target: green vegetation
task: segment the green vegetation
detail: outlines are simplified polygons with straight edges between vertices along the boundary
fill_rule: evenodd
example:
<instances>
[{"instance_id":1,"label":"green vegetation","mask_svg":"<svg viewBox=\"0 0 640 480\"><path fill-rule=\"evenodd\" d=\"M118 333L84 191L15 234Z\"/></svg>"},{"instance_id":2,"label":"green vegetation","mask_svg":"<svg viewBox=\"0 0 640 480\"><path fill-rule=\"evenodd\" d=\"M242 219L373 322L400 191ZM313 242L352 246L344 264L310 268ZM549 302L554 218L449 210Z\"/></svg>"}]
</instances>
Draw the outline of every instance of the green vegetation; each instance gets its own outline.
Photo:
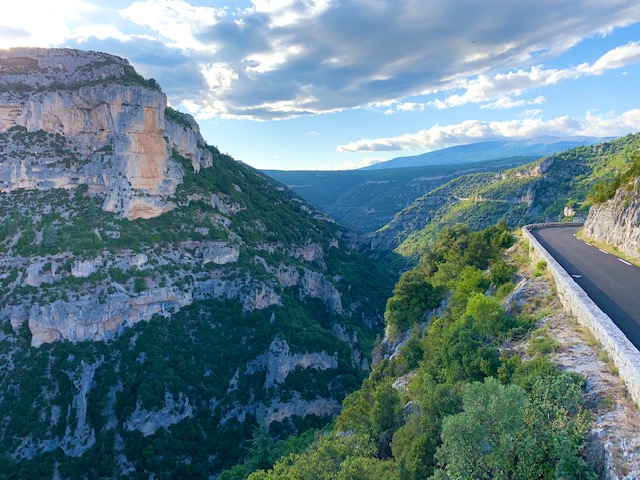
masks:
<instances>
[{"instance_id":1,"label":"green vegetation","mask_svg":"<svg viewBox=\"0 0 640 480\"><path fill-rule=\"evenodd\" d=\"M287 185L309 202L347 227L359 233L366 233L376 231L392 220L393 216L416 199L455 178L470 172L487 171L493 172L532 161L536 157L514 157L495 160L470 163L459 165L438 165L423 167L402 168L379 170L325 171L286 171L266 170L266 174Z\"/></svg>"},{"instance_id":2,"label":"green vegetation","mask_svg":"<svg viewBox=\"0 0 640 480\"><path fill-rule=\"evenodd\" d=\"M640 176L640 153L637 152L630 155L630 163L626 169L621 173L615 175L613 179L609 182L604 181L600 181L594 185L587 198L594 204L600 204L612 198L620 187L625 187L633 180Z\"/></svg>"},{"instance_id":3,"label":"green vegetation","mask_svg":"<svg viewBox=\"0 0 640 480\"><path fill-rule=\"evenodd\" d=\"M182 126L187 129L191 129L192 127L191 121L189 120L189 116L170 107L167 107L164 112L166 118Z\"/></svg>"},{"instance_id":4,"label":"green vegetation","mask_svg":"<svg viewBox=\"0 0 640 480\"><path fill-rule=\"evenodd\" d=\"M515 267L502 257L513 241L507 226L526 219L558 216L567 202L579 209L593 180L613 178L640 142L634 135L624 140L557 155L545 174L541 163L496 174L502 168L523 163L523 158L473 164L473 174L461 178L460 166L348 173L337 186L332 175L318 178L313 195L332 205L329 213L364 232L375 229L418 196L430 192L421 201L381 232L389 237L382 246L398 245L415 231L400 252L421 257L416 267L402 275L388 301L394 279L362 255L345 247L343 228L315 218L319 213L282 185L206 144L214 164L196 173L190 161L173 150L172 155L182 172L173 210L153 219L128 221L102 209L102 200L85 185L73 190L18 191L0 195L0 252L6 260L0 268L0 306L6 314L0 333L0 478L50 478L55 470L61 478L218 478L222 480L288 478L295 479L592 478L594 474L582 455L589 417L582 403L582 378L560 372L544 357L560 347L541 332L533 332L525 360L510 346L533 330L533 319L508 315L497 301L512 289ZM88 331L97 327L91 313L119 296L108 308L151 298L153 290L168 287L189 305L177 310L178 302L159 300L152 320L136 323L136 311L118 328L121 311L115 308L103 342L58 342L30 348L30 320L50 308L54 319L76 315ZM73 142L59 135L16 127L0 135L0 143L11 143L17 159L55 157L74 175L82 165ZM70 89L100 85L136 85L160 91L158 83L139 76L131 66L116 62L123 70L106 79L40 86L39 90ZM201 249L222 244L240 255L228 263L205 260ZM190 117L167 107L167 119L190 129ZM109 144L92 154L110 162L116 145ZM343 398L343 411L336 419L328 415ZM387 340L375 341L382 333L382 311L387 323ZM89 70L111 65L110 59L82 67ZM319 365L306 364L310 354L320 356ZM22 84L11 84L14 94L27 92ZM318 415L301 415L315 403ZM309 249L320 253L314 259L304 258ZM500 217L506 221L477 232ZM44 332L55 338L57 325Z\"/></svg>"},{"instance_id":5,"label":"green vegetation","mask_svg":"<svg viewBox=\"0 0 640 480\"><path fill-rule=\"evenodd\" d=\"M432 248L424 254L418 266L404 276L388 304L398 316L405 311L409 319L395 322L396 330L414 325L410 337L395 356L381 361L357 391L348 396L333 429L321 436L305 451L291 454L277 461L272 469L253 473L248 480L295 479L409 479L511 478L515 479L596 478L594 471L582 456L591 418L583 404L584 380L579 376L560 372L544 355L538 353L532 360L524 360L508 347L515 338L519 338L534 325L530 318L514 318L504 311L495 299L484 294L492 280L510 282L509 270L502 259L502 251L514 241L503 224L473 234L468 227L456 226L443 230ZM418 310L433 308L429 284L449 291L447 307L440 316L433 318L426 329L416 324L424 321ZM409 292L418 292L418 301Z\"/></svg>"},{"instance_id":6,"label":"green vegetation","mask_svg":"<svg viewBox=\"0 0 640 480\"><path fill-rule=\"evenodd\" d=\"M526 165L503 171L498 175L487 173L462 176L433 190L396 215L395 219L376 234L378 241L406 257L417 257L426 243L432 242L443 227L461 222L469 225L472 230L479 230L503 220L511 229L529 223L564 220L564 206L574 207L577 216L586 216L592 202L603 201L615 192L615 185L627 182L638 173L637 153L640 148L640 134L635 134L598 145L575 148Z\"/></svg>"},{"instance_id":7,"label":"green vegetation","mask_svg":"<svg viewBox=\"0 0 640 480\"><path fill-rule=\"evenodd\" d=\"M184 175L173 199L177 208L153 219L128 221L102 210L102 198L91 195L86 185L73 190L19 191L0 195L0 252L6 258L29 258L33 264L41 263L42 284L27 284L25 267L0 267L0 300L2 308L49 307L88 298L103 306L110 294L132 299L146 290L168 286L197 298L178 312L165 305L158 306L168 314L118 330L105 342L58 342L31 349L27 322L15 333L7 318L0 331L0 413L0 478L43 478L51 475L56 464L62 478L112 478L123 474L121 459L135 471L134 478L208 478L245 460L250 470L271 466L278 456L301 451L314 439L314 432L333 420L330 415L300 417L298 407L306 402L325 401L331 406L359 387L366 375L376 335L382 334L382 314L394 280L362 255L347 248L339 238L344 229L313 218L315 212L289 190L282 191L273 180L219 152L216 147L206 146L215 158L212 166L195 173L189 160L173 154ZM267 366L261 363L275 341L287 342L290 355L323 352L337 363L327 370L297 366L281 382L267 383ZM77 410L73 403L83 365L97 366L87 394L87 428L95 433L95 442L80 458L65 454L58 444L75 432ZM322 276L339 292L343 313L332 311L322 299L303 294L301 286L282 287L273 272L282 266L301 276L308 270ZM160 412L170 401L176 404L187 398L191 413L179 422L161 427L147 435L126 426L136 411ZM241 248L238 261L223 265L182 260L186 255L195 258L198 245L219 241ZM263 309L248 310L243 302L255 288L267 285L277 292L279 303ZM15 128L2 140L26 143L61 141L57 136ZM72 268L80 259L95 262L96 271L84 278L71 275ZM323 258L309 262L296 253L310 244L318 244ZM122 261L138 254L148 259L142 266ZM30 451L23 440L37 446L23 458L13 453ZM350 341L338 335L338 325ZM293 414L279 416L280 408ZM178 417L187 411L177 406ZM242 474L242 464L234 470Z\"/></svg>"},{"instance_id":8,"label":"green vegetation","mask_svg":"<svg viewBox=\"0 0 640 480\"><path fill-rule=\"evenodd\" d=\"M127 63L119 63L120 70L117 74L103 78L92 80L85 80L72 82L56 81L36 87L19 82L12 83L0 84L0 93L6 92L25 95L40 92L68 90L77 90L81 88L90 87L98 85L107 85L111 84L140 86L156 91L163 92L158 82L154 78L145 79L142 75L138 74L132 66ZM78 72L95 70L101 66L115 64L113 60L108 59L103 61L89 63L78 69Z\"/></svg>"}]
</instances>

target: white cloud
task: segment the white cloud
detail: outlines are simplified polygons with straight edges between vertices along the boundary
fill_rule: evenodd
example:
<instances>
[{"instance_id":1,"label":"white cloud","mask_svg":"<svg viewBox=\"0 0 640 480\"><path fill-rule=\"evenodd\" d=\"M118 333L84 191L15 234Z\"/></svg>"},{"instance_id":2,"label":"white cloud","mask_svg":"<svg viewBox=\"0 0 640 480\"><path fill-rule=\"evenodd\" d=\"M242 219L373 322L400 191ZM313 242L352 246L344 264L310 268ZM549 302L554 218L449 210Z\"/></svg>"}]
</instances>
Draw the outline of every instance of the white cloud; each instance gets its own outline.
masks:
<instances>
[{"instance_id":1,"label":"white cloud","mask_svg":"<svg viewBox=\"0 0 640 480\"><path fill-rule=\"evenodd\" d=\"M620 136L640 130L640 109L634 109L617 116L613 114L604 115L596 115L590 112L581 120L566 116L545 120L540 116L529 116L511 120L490 122L475 120L470 120L455 124L441 126L437 125L431 128L408 134L371 140L365 139L336 147L338 152L364 152L408 150L417 151L430 151L451 146L500 139L518 139L546 135L569 136Z\"/></svg>"},{"instance_id":2,"label":"white cloud","mask_svg":"<svg viewBox=\"0 0 640 480\"><path fill-rule=\"evenodd\" d=\"M189 104L200 117L240 117L265 120L336 111L379 104L389 113L423 110L425 104L414 100L420 95L449 91L455 94L436 101L433 105L443 107L474 103L487 104L485 108L505 108L532 102L519 97L527 90L586 75L594 75L638 61L639 41L616 48L595 61L564 71L531 66L535 58L549 58L566 51L583 39L640 21L640 4L635 0L598 1L594 0L501 0L433 2L427 7L416 0L257 0L227 3L227 7L200 6L185 0L136 0L118 12L115 3L80 0L26 0L6 1L0 17L0 47L69 45L81 43L84 48L117 47L117 54L129 57L144 74L161 79L172 104ZM167 71L168 51L181 59L180 68ZM190 94L186 84L196 81Z\"/></svg>"},{"instance_id":3,"label":"white cloud","mask_svg":"<svg viewBox=\"0 0 640 480\"><path fill-rule=\"evenodd\" d=\"M114 39L125 42L132 41L138 41L142 39L151 40L155 38L147 35L131 35L122 33L117 27L113 25L96 24L94 25L80 26L71 32L70 37L74 38L79 43L83 43L90 39L96 39L101 40L110 39Z\"/></svg>"},{"instance_id":4,"label":"white cloud","mask_svg":"<svg viewBox=\"0 0 640 480\"><path fill-rule=\"evenodd\" d=\"M297 23L307 18L317 16L329 8L332 2L329 0L307 0L302 2L295 0L252 0L253 8L246 10L249 12L255 12L268 14L270 18L269 27L283 27Z\"/></svg>"},{"instance_id":5,"label":"white cloud","mask_svg":"<svg viewBox=\"0 0 640 480\"><path fill-rule=\"evenodd\" d=\"M464 93L451 95L442 100L437 99L429 103L433 106L440 109L460 106L471 103L487 103L484 108L509 108L529 104L536 104L525 101L514 101L512 97L521 95L524 91L532 89L556 84L562 81L590 75L600 75L609 70L621 68L640 61L640 42L630 42L623 46L616 47L603 55L592 64L585 63L572 68L560 69L546 69L541 66L534 66L527 70L519 69L514 71L492 75L480 75L475 79L459 82L454 88L463 89Z\"/></svg>"},{"instance_id":6,"label":"white cloud","mask_svg":"<svg viewBox=\"0 0 640 480\"><path fill-rule=\"evenodd\" d=\"M515 100L511 97L507 95L501 95L491 102L481 105L481 108L486 109L506 109L528 105L539 105L545 101L545 96L539 96L531 100Z\"/></svg>"},{"instance_id":7,"label":"white cloud","mask_svg":"<svg viewBox=\"0 0 640 480\"><path fill-rule=\"evenodd\" d=\"M223 63L218 63L211 65L202 65L201 70L210 89L212 91L217 94L220 94L231 89L234 81L238 79L238 73Z\"/></svg>"},{"instance_id":8,"label":"white cloud","mask_svg":"<svg viewBox=\"0 0 640 480\"><path fill-rule=\"evenodd\" d=\"M21 0L16 2L10 1L3 2L0 18L0 48L43 46L60 44L73 36L71 25L83 22L89 14L96 11L96 7L83 0L59 0L55 1L27 0Z\"/></svg>"},{"instance_id":9,"label":"white cloud","mask_svg":"<svg viewBox=\"0 0 640 480\"><path fill-rule=\"evenodd\" d=\"M401 102L397 104L396 109L401 112L409 112L424 111L425 109L425 104L423 103L409 102Z\"/></svg>"},{"instance_id":10,"label":"white cloud","mask_svg":"<svg viewBox=\"0 0 640 480\"><path fill-rule=\"evenodd\" d=\"M509 103L503 96L511 97L511 103L520 101L518 91L544 84L535 75L548 76L547 83L553 82L553 72L539 67L529 68L533 55L541 52L548 57L562 53L585 37L606 33L617 27L640 21L640 7L636 0L617 0L615 4L590 0L522 0L506 3L502 0L438 2L425 9L423 3L412 0L354 0L347 2L332 0L253 0L251 7L221 9L193 6L182 0L145 0L136 2L122 13L124 17L148 29L173 46L192 50L200 63L219 66L238 75L225 91L197 92L195 96L171 99L175 102L188 100L196 104L201 115L261 119L265 120L328 112L394 101L398 103L383 110L388 112L417 111L425 107L421 103L401 100L419 95L467 87L466 78L479 75L464 94L441 100L444 104L461 104L477 101L494 104L490 108L505 108ZM606 60L603 68L613 65L615 58ZM494 73L515 70L498 78ZM622 58L631 52L621 51Z\"/></svg>"},{"instance_id":11,"label":"white cloud","mask_svg":"<svg viewBox=\"0 0 640 480\"><path fill-rule=\"evenodd\" d=\"M119 12L122 17L154 31L171 44L179 48L199 50L204 49L205 45L195 38L199 31L206 26L216 25L219 19L225 15L224 9L218 9L210 7L194 6L185 1L179 0L144 0L135 2Z\"/></svg>"},{"instance_id":12,"label":"white cloud","mask_svg":"<svg viewBox=\"0 0 640 480\"><path fill-rule=\"evenodd\" d=\"M636 62L640 61L640 42L630 42L625 45L614 48L599 58L592 66L588 68L589 73L600 75L608 70L621 68Z\"/></svg>"}]
</instances>

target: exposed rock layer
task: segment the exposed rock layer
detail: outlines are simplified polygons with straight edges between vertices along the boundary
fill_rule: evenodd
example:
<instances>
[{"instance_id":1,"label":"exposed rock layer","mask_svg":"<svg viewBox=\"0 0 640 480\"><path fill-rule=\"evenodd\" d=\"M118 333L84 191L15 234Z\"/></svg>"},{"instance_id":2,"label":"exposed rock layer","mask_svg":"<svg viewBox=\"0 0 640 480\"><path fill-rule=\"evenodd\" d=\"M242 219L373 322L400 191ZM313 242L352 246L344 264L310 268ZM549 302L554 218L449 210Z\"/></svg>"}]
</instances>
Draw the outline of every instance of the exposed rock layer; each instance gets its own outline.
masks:
<instances>
[{"instance_id":1,"label":"exposed rock layer","mask_svg":"<svg viewBox=\"0 0 640 480\"><path fill-rule=\"evenodd\" d=\"M586 238L611 245L627 255L640 260L640 195L638 191L640 179L636 179L633 184L618 190L613 198L602 204L592 206L583 228L583 234Z\"/></svg>"},{"instance_id":2,"label":"exposed rock layer","mask_svg":"<svg viewBox=\"0 0 640 480\"><path fill-rule=\"evenodd\" d=\"M81 184L90 185L90 191L104 195L103 209L121 214L130 219L156 217L174 207L167 197L171 196L182 179L181 171L171 158L172 148L191 161L195 171L212 164L212 154L204 148L205 143L193 118L180 113L181 124L164 116L167 105L165 96L154 83L146 82L136 74L126 60L106 54L58 49L12 49L0 51L0 84L8 87L0 90L0 133L23 126L29 132L40 131L70 139L69 151L58 149L45 161L35 151L28 155L18 155L16 149L4 148L0 163L0 190L7 192L22 188L31 189L74 188ZM71 170L65 166L71 156L78 160Z\"/></svg>"}]
</instances>

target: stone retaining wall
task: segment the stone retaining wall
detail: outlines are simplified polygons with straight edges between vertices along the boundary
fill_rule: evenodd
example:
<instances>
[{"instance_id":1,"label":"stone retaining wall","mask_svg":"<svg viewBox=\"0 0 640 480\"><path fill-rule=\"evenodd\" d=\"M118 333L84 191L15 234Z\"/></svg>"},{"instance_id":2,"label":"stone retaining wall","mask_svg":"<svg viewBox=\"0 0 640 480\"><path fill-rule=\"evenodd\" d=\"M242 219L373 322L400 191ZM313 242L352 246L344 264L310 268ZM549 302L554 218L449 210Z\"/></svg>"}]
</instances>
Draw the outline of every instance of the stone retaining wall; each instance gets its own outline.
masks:
<instances>
[{"instance_id":1,"label":"stone retaining wall","mask_svg":"<svg viewBox=\"0 0 640 480\"><path fill-rule=\"evenodd\" d=\"M613 322L588 296L574 280L544 248L531 233L529 229L557 226L581 226L581 223L550 223L548 224L535 224L522 227L523 234L533 248L529 250L533 264L544 260L555 281L557 291L564 309L576 317L579 323L587 328L595 336L618 369L620 376L624 381L631 396L636 404L640 406L640 353Z\"/></svg>"}]
</instances>

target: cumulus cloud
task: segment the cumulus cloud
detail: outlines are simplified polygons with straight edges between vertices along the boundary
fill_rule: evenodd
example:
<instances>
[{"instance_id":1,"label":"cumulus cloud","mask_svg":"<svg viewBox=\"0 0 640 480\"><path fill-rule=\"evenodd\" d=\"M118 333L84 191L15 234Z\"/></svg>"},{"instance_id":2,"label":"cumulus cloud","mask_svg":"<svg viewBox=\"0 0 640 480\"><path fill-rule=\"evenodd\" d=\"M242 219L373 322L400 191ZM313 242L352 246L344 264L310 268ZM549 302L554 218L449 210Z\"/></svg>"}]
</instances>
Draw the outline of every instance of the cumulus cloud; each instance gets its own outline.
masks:
<instances>
[{"instance_id":1,"label":"cumulus cloud","mask_svg":"<svg viewBox=\"0 0 640 480\"><path fill-rule=\"evenodd\" d=\"M160 80L172 103L182 103L200 117L240 117L265 120L320 113L391 102L386 110L390 112L420 111L426 106L411 97L461 88L464 92L439 100L444 107L473 102L487 103L487 108L504 108L527 101L518 97L523 90L551 83L569 75L566 71L532 67L534 59L552 57L567 50L583 39L640 21L640 4L635 0L598 1L594 0L520 0L515 2L464 0L426 3L413 0L248 0L228 3L228 7L201 6L184 0L136 0L119 11L105 2L90 3L86 0L23 0L4 4L0 24L0 47L20 45L79 45L104 50L120 41L117 54L125 56L144 74ZM638 42L617 48L580 70L574 69L572 75L594 75L638 60ZM174 52L180 59L189 58L189 65L171 72L153 60L154 50ZM181 74L196 81L191 94L182 87ZM150 48L141 54L139 44Z\"/></svg>"},{"instance_id":2,"label":"cumulus cloud","mask_svg":"<svg viewBox=\"0 0 640 480\"><path fill-rule=\"evenodd\" d=\"M219 19L225 15L224 9L217 9L211 7L193 6L187 2L179 0L146 0L134 2L128 7L120 11L121 16L137 24L148 28L155 32L164 39L168 40L170 45L185 49L194 49L199 50L206 47L195 38L201 29L218 23Z\"/></svg>"},{"instance_id":3,"label":"cumulus cloud","mask_svg":"<svg viewBox=\"0 0 640 480\"><path fill-rule=\"evenodd\" d=\"M520 139L545 135L568 136L620 136L640 130L640 109L634 109L617 116L611 114L603 116L588 112L584 119L579 120L568 116L563 116L545 120L540 116L531 116L505 121L492 121L468 120L460 123L441 126L436 125L429 129L403 135L370 140L364 139L337 147L338 152L368 152L408 150L417 151L430 151L452 146L492 140L511 139Z\"/></svg>"},{"instance_id":4,"label":"cumulus cloud","mask_svg":"<svg viewBox=\"0 0 640 480\"><path fill-rule=\"evenodd\" d=\"M635 0L621 0L613 4L591 0L526 0L506 3L501 0L445 2L435 2L427 8L420 2L405 0L350 1L324 0L254 0L249 8L222 9L195 7L181 0L141 0L123 11L124 16L178 47L198 53L206 58L201 63L204 76L209 79L212 64L229 80L221 92L216 82L214 88L187 99L201 117L220 116L272 119L335 111L450 89L472 75L489 75L530 63L534 54L555 55L573 46L583 38L640 20L640 7ZM409 102L406 109L422 108ZM497 96L487 98L487 102L496 102Z\"/></svg>"},{"instance_id":5,"label":"cumulus cloud","mask_svg":"<svg viewBox=\"0 0 640 480\"><path fill-rule=\"evenodd\" d=\"M69 38L73 38L72 27L76 22L80 23L98 9L88 2L81 0L58 0L54 2L44 2L40 0L22 0L18 2L3 2L0 18L0 48L43 46L62 43Z\"/></svg>"},{"instance_id":6,"label":"cumulus cloud","mask_svg":"<svg viewBox=\"0 0 640 480\"><path fill-rule=\"evenodd\" d=\"M442 100L437 99L428 103L439 109L461 106L470 103L485 103L484 108L509 108L527 104L526 100L514 100L513 97L519 96L527 90L556 84L562 81L592 75L601 75L609 70L621 68L640 61L640 42L630 42L627 44L613 49L603 55L592 64L584 63L572 68L560 69L547 69L541 66L534 66L527 70L520 69L513 71L491 75L481 75L471 80L464 80L455 85L455 89L463 89L464 93L451 95ZM531 104L540 103L537 97Z\"/></svg>"}]
</instances>

